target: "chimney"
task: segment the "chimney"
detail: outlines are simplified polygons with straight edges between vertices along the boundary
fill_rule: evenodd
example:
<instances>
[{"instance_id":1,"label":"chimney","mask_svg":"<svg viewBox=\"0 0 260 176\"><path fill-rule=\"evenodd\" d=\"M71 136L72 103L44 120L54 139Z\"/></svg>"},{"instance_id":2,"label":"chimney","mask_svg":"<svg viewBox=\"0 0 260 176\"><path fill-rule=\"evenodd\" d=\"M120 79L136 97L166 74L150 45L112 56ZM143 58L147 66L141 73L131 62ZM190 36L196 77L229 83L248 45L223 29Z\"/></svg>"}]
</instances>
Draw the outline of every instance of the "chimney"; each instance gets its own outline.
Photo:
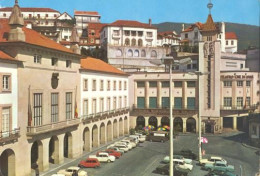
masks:
<instances>
[{"instance_id":1,"label":"chimney","mask_svg":"<svg viewBox=\"0 0 260 176\"><path fill-rule=\"evenodd\" d=\"M149 17L149 26L153 25L152 24L152 21Z\"/></svg>"},{"instance_id":2,"label":"chimney","mask_svg":"<svg viewBox=\"0 0 260 176\"><path fill-rule=\"evenodd\" d=\"M23 30L22 31L22 27L24 27L24 20L22 16L20 8L18 4L18 0L15 0L15 5L13 7L12 12L9 18L9 24L11 29L9 33L8 40L9 41L25 41L25 34Z\"/></svg>"},{"instance_id":3,"label":"chimney","mask_svg":"<svg viewBox=\"0 0 260 176\"><path fill-rule=\"evenodd\" d=\"M72 30L71 36L70 37L70 41L71 45L70 48L74 53L79 54L80 54L80 49L78 43L79 45L79 38L76 27L75 28L75 24Z\"/></svg>"},{"instance_id":4,"label":"chimney","mask_svg":"<svg viewBox=\"0 0 260 176\"><path fill-rule=\"evenodd\" d=\"M182 23L182 31L184 31L185 27L184 23L183 25Z\"/></svg>"}]
</instances>

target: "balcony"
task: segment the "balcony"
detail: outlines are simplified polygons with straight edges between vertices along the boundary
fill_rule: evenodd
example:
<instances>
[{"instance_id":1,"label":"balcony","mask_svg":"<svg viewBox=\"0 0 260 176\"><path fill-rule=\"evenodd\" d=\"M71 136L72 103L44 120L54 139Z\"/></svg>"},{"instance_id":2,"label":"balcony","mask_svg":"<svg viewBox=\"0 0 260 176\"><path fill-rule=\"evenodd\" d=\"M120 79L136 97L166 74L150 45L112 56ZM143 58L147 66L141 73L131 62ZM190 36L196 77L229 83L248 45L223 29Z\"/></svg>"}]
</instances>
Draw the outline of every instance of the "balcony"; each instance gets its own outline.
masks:
<instances>
[{"instance_id":1,"label":"balcony","mask_svg":"<svg viewBox=\"0 0 260 176\"><path fill-rule=\"evenodd\" d=\"M146 36L145 39L148 40L153 40L153 36L151 34L150 36Z\"/></svg>"},{"instance_id":2,"label":"balcony","mask_svg":"<svg viewBox=\"0 0 260 176\"><path fill-rule=\"evenodd\" d=\"M16 129L15 129L11 131L5 132L0 132L0 145L4 145L9 143L13 143L17 141L18 141L18 139L20 136L20 128Z\"/></svg>"},{"instance_id":3,"label":"balcony","mask_svg":"<svg viewBox=\"0 0 260 176\"><path fill-rule=\"evenodd\" d=\"M126 108L123 108L107 111L97 113L93 114L86 115L82 116L82 119L83 123L89 123L97 121L106 119L120 115L121 115L125 114L129 112L129 107L124 107Z\"/></svg>"},{"instance_id":4,"label":"balcony","mask_svg":"<svg viewBox=\"0 0 260 176\"><path fill-rule=\"evenodd\" d=\"M70 127L75 126L80 124L81 120L80 118L76 118L74 119L70 119L63 121L61 121L53 123L40 126L28 126L27 129L27 136L33 136L44 133L58 130Z\"/></svg>"},{"instance_id":5,"label":"balcony","mask_svg":"<svg viewBox=\"0 0 260 176\"><path fill-rule=\"evenodd\" d=\"M138 108L135 106L133 106L132 111L130 113L131 116L137 116L141 115L146 116L169 116L170 112L169 113L169 108ZM195 107L185 107L175 108L175 107L172 109L174 116L181 115L193 115L198 113L198 109Z\"/></svg>"},{"instance_id":6,"label":"balcony","mask_svg":"<svg viewBox=\"0 0 260 176\"><path fill-rule=\"evenodd\" d=\"M112 38L118 38L116 39L120 38L120 35L119 34L112 34Z\"/></svg>"},{"instance_id":7,"label":"balcony","mask_svg":"<svg viewBox=\"0 0 260 176\"><path fill-rule=\"evenodd\" d=\"M258 105L242 106L227 106L221 105L220 108L220 112L221 116L226 116L234 114L252 113L253 112L258 108Z\"/></svg>"}]
</instances>

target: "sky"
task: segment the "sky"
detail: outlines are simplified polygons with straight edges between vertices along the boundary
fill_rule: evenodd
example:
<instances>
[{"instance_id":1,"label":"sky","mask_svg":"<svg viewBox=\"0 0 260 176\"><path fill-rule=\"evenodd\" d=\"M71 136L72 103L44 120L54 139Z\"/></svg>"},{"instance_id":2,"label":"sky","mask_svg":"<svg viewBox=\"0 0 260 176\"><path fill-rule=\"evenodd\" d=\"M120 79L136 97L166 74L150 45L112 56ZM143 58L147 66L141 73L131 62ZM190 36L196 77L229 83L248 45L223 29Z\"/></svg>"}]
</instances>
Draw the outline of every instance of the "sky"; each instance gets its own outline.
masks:
<instances>
[{"instance_id":1,"label":"sky","mask_svg":"<svg viewBox=\"0 0 260 176\"><path fill-rule=\"evenodd\" d=\"M117 20L136 20L147 24L150 17L153 24L156 24L164 22L175 22L194 23L199 21L203 23L206 21L209 11L207 7L209 0L19 0L20 7L48 7L60 11L61 13L68 12L72 17L74 10L93 11L97 11L101 16L101 23L111 23ZM259 26L259 16L260 0L212 0L213 5L212 12L213 20L216 22L231 22L235 23L255 25ZM0 0L0 7L12 7L15 0Z\"/></svg>"}]
</instances>

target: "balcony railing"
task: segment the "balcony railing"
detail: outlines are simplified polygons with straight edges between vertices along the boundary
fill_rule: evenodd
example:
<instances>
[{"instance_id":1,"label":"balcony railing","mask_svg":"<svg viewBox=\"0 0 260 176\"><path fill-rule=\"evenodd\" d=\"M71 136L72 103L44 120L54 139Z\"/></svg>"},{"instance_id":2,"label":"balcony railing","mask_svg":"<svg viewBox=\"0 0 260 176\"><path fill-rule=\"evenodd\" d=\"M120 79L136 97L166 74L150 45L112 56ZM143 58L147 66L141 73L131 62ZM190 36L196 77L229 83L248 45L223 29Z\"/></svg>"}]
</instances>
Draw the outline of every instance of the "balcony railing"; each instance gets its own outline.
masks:
<instances>
[{"instance_id":1,"label":"balcony railing","mask_svg":"<svg viewBox=\"0 0 260 176\"><path fill-rule=\"evenodd\" d=\"M101 112L96 113L87 115L84 115L81 117L83 122L88 122L100 120L107 118L114 117L112 116L122 115L128 112L129 112L129 107L125 107L123 108L117 109Z\"/></svg>"},{"instance_id":2,"label":"balcony railing","mask_svg":"<svg viewBox=\"0 0 260 176\"><path fill-rule=\"evenodd\" d=\"M27 136L31 136L40 134L52 131L58 130L60 129L69 127L77 125L81 122L81 119L79 118L75 118L73 119L69 119L64 121L56 122L49 124L38 126L28 126L27 129Z\"/></svg>"},{"instance_id":3,"label":"balcony railing","mask_svg":"<svg viewBox=\"0 0 260 176\"><path fill-rule=\"evenodd\" d=\"M118 34L112 34L112 38L120 38L120 35Z\"/></svg>"},{"instance_id":4,"label":"balcony railing","mask_svg":"<svg viewBox=\"0 0 260 176\"><path fill-rule=\"evenodd\" d=\"M245 110L253 110L257 109L258 105L254 105L244 106L227 106L221 105L220 109L223 110L242 110L240 111Z\"/></svg>"},{"instance_id":5,"label":"balcony railing","mask_svg":"<svg viewBox=\"0 0 260 176\"><path fill-rule=\"evenodd\" d=\"M10 131L4 132L0 132L0 145L2 145L8 143L14 142L17 141L20 136L20 128L16 129Z\"/></svg>"}]
</instances>

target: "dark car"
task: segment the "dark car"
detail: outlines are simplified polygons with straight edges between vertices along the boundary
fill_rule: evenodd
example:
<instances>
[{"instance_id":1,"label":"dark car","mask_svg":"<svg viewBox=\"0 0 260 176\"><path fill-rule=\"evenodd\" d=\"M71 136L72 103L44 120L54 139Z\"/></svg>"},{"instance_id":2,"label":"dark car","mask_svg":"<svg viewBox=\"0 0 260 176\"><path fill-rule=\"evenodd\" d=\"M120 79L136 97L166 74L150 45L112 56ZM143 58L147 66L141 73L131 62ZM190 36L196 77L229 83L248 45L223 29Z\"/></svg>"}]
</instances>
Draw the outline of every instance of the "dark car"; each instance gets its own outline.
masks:
<instances>
[{"instance_id":1,"label":"dark car","mask_svg":"<svg viewBox=\"0 0 260 176\"><path fill-rule=\"evenodd\" d=\"M147 140L151 142L164 142L169 140L169 133L164 131L152 131L154 132L150 132L146 139Z\"/></svg>"},{"instance_id":2,"label":"dark car","mask_svg":"<svg viewBox=\"0 0 260 176\"><path fill-rule=\"evenodd\" d=\"M156 170L156 173L164 175L169 175L169 164L165 164L167 165L160 165L156 168L155 172ZM189 172L189 170L178 168L174 167L174 176L187 176Z\"/></svg>"},{"instance_id":3,"label":"dark car","mask_svg":"<svg viewBox=\"0 0 260 176\"><path fill-rule=\"evenodd\" d=\"M174 152L175 155L181 155L185 158L192 159L193 160L197 159L197 155L190 150L188 149L182 149L184 150Z\"/></svg>"}]
</instances>

